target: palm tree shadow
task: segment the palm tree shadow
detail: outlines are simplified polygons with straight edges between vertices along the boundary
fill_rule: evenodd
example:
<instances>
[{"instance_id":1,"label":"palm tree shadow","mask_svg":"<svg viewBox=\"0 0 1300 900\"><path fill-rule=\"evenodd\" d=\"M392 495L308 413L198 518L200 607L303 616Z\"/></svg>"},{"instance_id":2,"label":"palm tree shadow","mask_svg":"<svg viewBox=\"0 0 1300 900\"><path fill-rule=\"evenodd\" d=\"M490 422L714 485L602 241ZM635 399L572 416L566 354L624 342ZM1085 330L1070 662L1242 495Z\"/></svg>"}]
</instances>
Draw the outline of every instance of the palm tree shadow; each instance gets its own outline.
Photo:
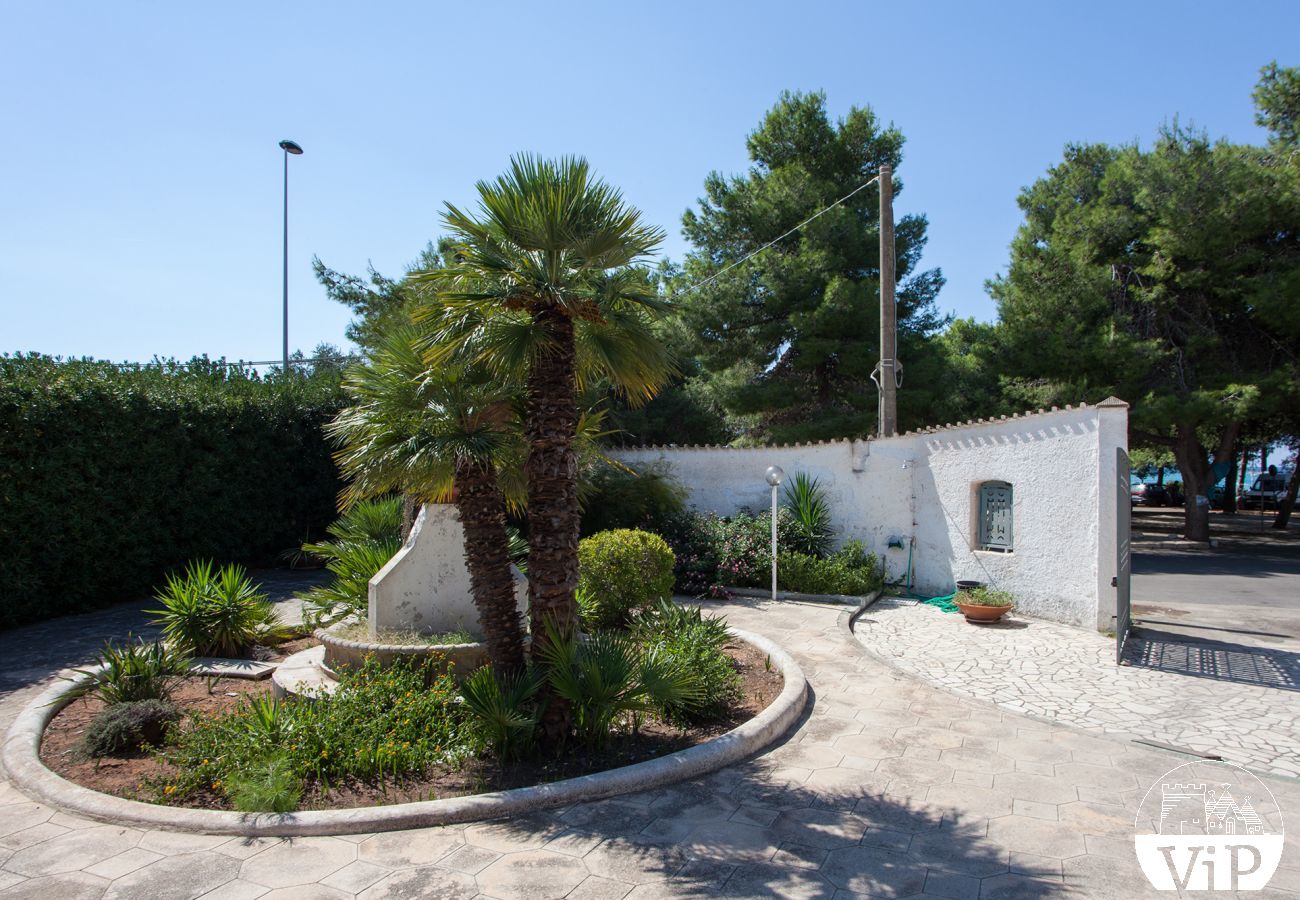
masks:
<instances>
[{"instance_id":1,"label":"palm tree shadow","mask_svg":"<svg viewBox=\"0 0 1300 900\"><path fill-rule=\"evenodd\" d=\"M667 893L690 896L831 898L838 889L855 895L907 896L924 892L1018 898L1057 896L1064 890L1059 867L1019 865L1013 874L1007 849L986 838L987 821L882 788L866 771L856 784L851 770L836 769L836 783L796 784L783 780L780 766L761 756L701 778L642 793L579 804L500 823L498 828L524 844L546 839L546 844L564 852L581 851L591 873L625 882L662 883Z\"/></svg>"}]
</instances>

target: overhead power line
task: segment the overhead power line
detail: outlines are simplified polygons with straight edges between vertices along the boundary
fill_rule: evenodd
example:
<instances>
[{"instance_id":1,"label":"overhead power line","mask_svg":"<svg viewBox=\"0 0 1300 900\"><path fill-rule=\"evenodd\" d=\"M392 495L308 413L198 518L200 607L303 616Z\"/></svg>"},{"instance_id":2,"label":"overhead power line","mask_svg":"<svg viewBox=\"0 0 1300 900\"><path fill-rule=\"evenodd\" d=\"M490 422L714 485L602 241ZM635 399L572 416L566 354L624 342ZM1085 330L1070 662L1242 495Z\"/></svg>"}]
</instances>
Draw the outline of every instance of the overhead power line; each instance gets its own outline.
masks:
<instances>
[{"instance_id":1,"label":"overhead power line","mask_svg":"<svg viewBox=\"0 0 1300 900\"><path fill-rule=\"evenodd\" d=\"M675 300L709 284L727 272L742 265L804 227L828 211L840 205L872 184L878 182L881 176L877 175L857 187L839 199L828 205L774 239L753 251L741 259L724 267L716 273L672 295L671 299Z\"/></svg>"}]
</instances>

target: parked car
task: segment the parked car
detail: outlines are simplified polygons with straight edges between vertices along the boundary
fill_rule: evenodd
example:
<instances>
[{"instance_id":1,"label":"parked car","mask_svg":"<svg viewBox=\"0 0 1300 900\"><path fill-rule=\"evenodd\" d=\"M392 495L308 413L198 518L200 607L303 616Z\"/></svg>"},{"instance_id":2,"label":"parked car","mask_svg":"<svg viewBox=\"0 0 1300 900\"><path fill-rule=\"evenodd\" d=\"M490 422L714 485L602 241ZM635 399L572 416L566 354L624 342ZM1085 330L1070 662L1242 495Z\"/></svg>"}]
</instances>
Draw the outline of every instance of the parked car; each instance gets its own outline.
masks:
<instances>
[{"instance_id":1,"label":"parked car","mask_svg":"<svg viewBox=\"0 0 1300 900\"><path fill-rule=\"evenodd\" d=\"M1168 487L1154 483L1139 482L1131 485L1131 501L1133 505L1138 505L1156 507L1164 507L1180 504L1183 498L1180 492L1176 494L1170 491Z\"/></svg>"},{"instance_id":2,"label":"parked car","mask_svg":"<svg viewBox=\"0 0 1300 900\"><path fill-rule=\"evenodd\" d=\"M1277 508L1286 494L1288 475L1283 473L1270 472L1259 475L1250 489L1245 492L1239 499L1239 505L1244 509Z\"/></svg>"},{"instance_id":3,"label":"parked car","mask_svg":"<svg viewBox=\"0 0 1300 900\"><path fill-rule=\"evenodd\" d=\"M1211 507L1217 509L1223 509L1225 504L1226 492L1226 485L1221 481L1210 488L1208 495L1208 500Z\"/></svg>"}]
</instances>

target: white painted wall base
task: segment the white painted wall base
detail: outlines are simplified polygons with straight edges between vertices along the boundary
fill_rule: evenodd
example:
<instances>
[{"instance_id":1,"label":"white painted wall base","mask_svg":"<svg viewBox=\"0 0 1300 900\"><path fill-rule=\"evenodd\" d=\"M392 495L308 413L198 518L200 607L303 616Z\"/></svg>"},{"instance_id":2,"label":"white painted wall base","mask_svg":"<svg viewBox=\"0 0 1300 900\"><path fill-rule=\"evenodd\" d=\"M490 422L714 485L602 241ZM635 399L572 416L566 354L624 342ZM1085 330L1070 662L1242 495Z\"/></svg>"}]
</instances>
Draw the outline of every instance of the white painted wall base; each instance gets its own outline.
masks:
<instances>
[{"instance_id":1,"label":"white painted wall base","mask_svg":"<svg viewBox=\"0 0 1300 900\"><path fill-rule=\"evenodd\" d=\"M791 476L802 471L819 478L831 505L834 524L842 540L857 539L884 560L889 580L906 581L909 547L915 591L935 596L952 592L957 580L977 580L1012 593L1023 612L1059 622L1099 629L1109 628L1114 613L1115 535L1116 521L1115 448L1127 446L1127 404L1112 398L1100 404L927 429L883 440L850 440L765 448L691 447L651 447L620 451L618 457L634 467L666 462L673 477L688 489L691 506L727 516L742 508L762 511L770 505L770 490L763 478L767 466L779 465ZM1014 549L1009 553L977 550L978 484L996 479L1013 484ZM892 538L903 548L890 548Z\"/></svg>"},{"instance_id":2,"label":"white painted wall base","mask_svg":"<svg viewBox=\"0 0 1300 900\"><path fill-rule=\"evenodd\" d=\"M379 629L413 630L424 633L441 633L463 629L481 636L477 610L472 601L470 578L464 559L464 534L455 506L448 504L428 504L422 508L403 547L369 582L369 629L373 637ZM519 571L515 570L516 595L521 615L527 615L527 582Z\"/></svg>"}]
</instances>

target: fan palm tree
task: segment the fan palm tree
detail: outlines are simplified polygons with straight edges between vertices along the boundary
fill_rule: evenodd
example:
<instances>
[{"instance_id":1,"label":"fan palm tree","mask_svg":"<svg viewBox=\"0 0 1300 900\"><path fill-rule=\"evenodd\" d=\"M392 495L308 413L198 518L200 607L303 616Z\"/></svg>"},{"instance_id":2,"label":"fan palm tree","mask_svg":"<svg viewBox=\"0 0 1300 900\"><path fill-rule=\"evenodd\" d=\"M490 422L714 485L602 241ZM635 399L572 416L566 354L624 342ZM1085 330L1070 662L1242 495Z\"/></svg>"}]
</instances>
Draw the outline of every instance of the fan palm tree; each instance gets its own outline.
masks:
<instances>
[{"instance_id":1,"label":"fan palm tree","mask_svg":"<svg viewBox=\"0 0 1300 900\"><path fill-rule=\"evenodd\" d=\"M662 230L643 224L639 211L625 204L619 192L593 176L585 159L567 157L553 162L526 155L512 159L509 171L494 181L478 183L479 207L473 215L449 204L443 216L451 237L446 268L414 276L432 286L435 299L416 310L415 319L427 329L431 362L438 364L460 357L525 387L524 430L528 448L524 469L530 530L529 579L531 620L553 622L562 634L576 626L577 549L580 514L574 444L579 422L578 392L586 383L604 380L635 403L650 399L673 371L669 355L651 332L650 319L666 307L647 272L639 267L662 241ZM542 723L548 738L555 740L568 728L565 705L552 702ZM534 629L534 659L544 661L545 629Z\"/></svg>"},{"instance_id":2,"label":"fan palm tree","mask_svg":"<svg viewBox=\"0 0 1300 900\"><path fill-rule=\"evenodd\" d=\"M344 505L397 490L422 502L455 502L464 531L464 553L473 596L489 657L496 672L513 673L524 669L523 626L517 609L506 524L507 499L497 478L505 460L516 460L505 469L517 469L522 450L511 393L481 370L454 366L430 371L418 347L419 335L408 325L383 334L367 365L352 368L345 377L345 386L356 402L337 416L328 429L344 448L335 456L344 475L352 479L344 492Z\"/></svg>"}]
</instances>

